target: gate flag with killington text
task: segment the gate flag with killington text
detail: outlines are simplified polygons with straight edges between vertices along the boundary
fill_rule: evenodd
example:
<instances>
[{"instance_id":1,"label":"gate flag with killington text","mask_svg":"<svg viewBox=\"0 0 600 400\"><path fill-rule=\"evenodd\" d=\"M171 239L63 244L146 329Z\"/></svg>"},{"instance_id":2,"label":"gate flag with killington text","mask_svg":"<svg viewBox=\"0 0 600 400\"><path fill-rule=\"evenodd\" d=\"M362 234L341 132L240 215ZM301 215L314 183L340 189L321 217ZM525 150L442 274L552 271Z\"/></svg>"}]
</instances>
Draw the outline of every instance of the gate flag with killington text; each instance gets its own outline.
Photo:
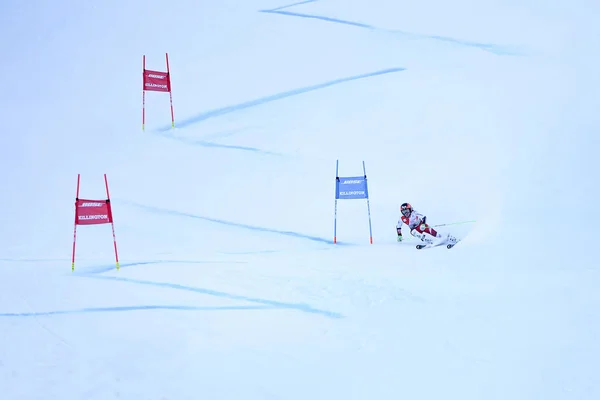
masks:
<instances>
[{"instance_id":1,"label":"gate flag with killington text","mask_svg":"<svg viewBox=\"0 0 600 400\"><path fill-rule=\"evenodd\" d=\"M366 199L369 224L369 240L372 245L373 241L370 206L365 162L363 160L363 176L339 177L339 159L336 163L336 176L335 197L334 220L334 244L337 243L337 214L338 200Z\"/></svg>"},{"instance_id":2,"label":"gate flag with killington text","mask_svg":"<svg viewBox=\"0 0 600 400\"><path fill-rule=\"evenodd\" d=\"M80 186L80 174L78 174L75 204L75 221L73 242L72 255L72 270L74 270L76 249L77 229L78 225L92 225L111 224L116 262L116 268L120 269L114 225L113 216L106 174L104 174L106 193L107 199L83 199L79 198Z\"/></svg>"},{"instance_id":3,"label":"gate flag with killington text","mask_svg":"<svg viewBox=\"0 0 600 400\"><path fill-rule=\"evenodd\" d=\"M143 87L142 122L142 129L145 130L145 101L146 91L167 92L169 93L171 113L171 117L172 121L171 126L174 127L174 116L171 86L171 77L169 63L168 53L166 53L166 72L146 69L146 55L143 56Z\"/></svg>"}]
</instances>

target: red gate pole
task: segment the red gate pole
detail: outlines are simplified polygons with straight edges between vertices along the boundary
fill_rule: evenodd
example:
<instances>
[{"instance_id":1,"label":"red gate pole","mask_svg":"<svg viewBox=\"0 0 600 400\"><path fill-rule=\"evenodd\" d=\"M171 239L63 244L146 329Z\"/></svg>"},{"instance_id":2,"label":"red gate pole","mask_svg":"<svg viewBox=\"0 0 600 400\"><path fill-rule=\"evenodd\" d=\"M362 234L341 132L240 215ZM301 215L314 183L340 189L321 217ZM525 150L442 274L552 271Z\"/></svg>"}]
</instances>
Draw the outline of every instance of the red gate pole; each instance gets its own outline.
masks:
<instances>
[{"instance_id":1,"label":"red gate pole","mask_svg":"<svg viewBox=\"0 0 600 400\"><path fill-rule=\"evenodd\" d=\"M114 223L112 213L112 207L110 202L110 198L108 186L107 177L105 173L104 176L105 182L107 197L107 202L108 208L110 215L109 215L112 228L112 231L114 246L116 262L116 267L118 271L120 268L118 256L117 246L115 232L114 227Z\"/></svg>"},{"instance_id":2,"label":"red gate pole","mask_svg":"<svg viewBox=\"0 0 600 400\"><path fill-rule=\"evenodd\" d=\"M145 55L143 55L143 86L142 90L143 94L142 115L142 129L144 132L145 128L145 88L144 84L145 80Z\"/></svg>"},{"instance_id":3,"label":"red gate pole","mask_svg":"<svg viewBox=\"0 0 600 400\"><path fill-rule=\"evenodd\" d=\"M167 77L168 75L170 102L171 111L172 121L172 128L174 128L174 114L172 98L171 86L171 82L170 71L169 66L168 53L166 53Z\"/></svg>"},{"instance_id":4,"label":"red gate pole","mask_svg":"<svg viewBox=\"0 0 600 400\"><path fill-rule=\"evenodd\" d=\"M77 181L76 199L75 206L75 211L74 232L74 236L72 252L72 271L74 271L75 256L76 244L77 222L77 204L79 195L80 183L80 174L78 174Z\"/></svg>"}]
</instances>

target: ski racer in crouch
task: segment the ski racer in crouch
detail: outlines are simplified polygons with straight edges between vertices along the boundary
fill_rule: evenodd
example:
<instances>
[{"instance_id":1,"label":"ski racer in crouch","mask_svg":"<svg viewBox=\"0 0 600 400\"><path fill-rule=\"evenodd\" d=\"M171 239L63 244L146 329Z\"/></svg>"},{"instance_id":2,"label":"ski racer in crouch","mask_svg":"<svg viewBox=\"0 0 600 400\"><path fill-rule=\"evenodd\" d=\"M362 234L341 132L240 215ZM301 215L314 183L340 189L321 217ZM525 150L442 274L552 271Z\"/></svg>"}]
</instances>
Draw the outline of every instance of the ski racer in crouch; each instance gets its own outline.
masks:
<instances>
[{"instance_id":1,"label":"ski racer in crouch","mask_svg":"<svg viewBox=\"0 0 600 400\"><path fill-rule=\"evenodd\" d=\"M403 238L401 230L403 224L406 224L411 230L410 232L412 236L416 237L429 244L433 244L434 240L431 238L436 238L438 242L445 240L452 244L455 244L457 240L452 236L448 234L444 237L433 228L426 223L426 216L418 212L408 203L403 203L400 208L401 214L402 214L396 226L397 230L397 240L400 242Z\"/></svg>"}]
</instances>

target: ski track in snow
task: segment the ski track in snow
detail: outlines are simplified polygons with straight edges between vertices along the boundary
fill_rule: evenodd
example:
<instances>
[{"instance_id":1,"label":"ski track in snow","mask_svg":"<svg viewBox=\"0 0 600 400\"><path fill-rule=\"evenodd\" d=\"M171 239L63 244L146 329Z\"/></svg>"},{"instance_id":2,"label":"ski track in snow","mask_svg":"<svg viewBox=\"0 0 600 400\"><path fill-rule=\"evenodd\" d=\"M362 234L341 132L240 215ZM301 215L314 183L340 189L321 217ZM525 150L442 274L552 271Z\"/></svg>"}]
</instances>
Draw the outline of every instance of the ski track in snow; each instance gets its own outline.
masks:
<instances>
[{"instance_id":1,"label":"ski track in snow","mask_svg":"<svg viewBox=\"0 0 600 400\"><path fill-rule=\"evenodd\" d=\"M231 113L266 104L275 101L326 88L344 83L407 70L401 67L393 67L365 73L336 79L304 87L297 88L236 104L222 107L215 109L203 112L197 115L179 121L176 126L182 128L202 122L208 119L225 115ZM171 125L167 125L159 129L160 133L170 132L172 129ZM215 144L208 142L202 142L204 145L215 146ZM257 149L252 149L252 151L260 151Z\"/></svg>"},{"instance_id":2,"label":"ski track in snow","mask_svg":"<svg viewBox=\"0 0 600 400\"><path fill-rule=\"evenodd\" d=\"M482 43L438 35L417 34L399 30L390 30L377 27L369 24L324 16L288 11L288 9L316 2L320 0L307 0L269 9L259 10L259 12L285 16L320 20L326 22L352 26L373 31L392 33L408 39L434 40L456 45L475 48L497 55L518 55L517 52L496 44ZM352 81L403 71L406 68L395 67L337 79L310 86L298 88L255 99L202 112L196 115L177 122L177 128L182 128L202 122L206 120L249 108L263 105L267 103ZM166 125L155 131L162 136L191 145L229 150L243 151L272 156L282 156L282 154L272 152L255 147L223 144L205 140L196 140L165 134L172 131L171 125Z\"/></svg>"},{"instance_id":3,"label":"ski track in snow","mask_svg":"<svg viewBox=\"0 0 600 400\"><path fill-rule=\"evenodd\" d=\"M271 233L284 236L307 240L318 243L325 244L334 244L333 240L292 231L285 231L272 228L246 224L220 219L208 217L180 211L151 206L129 201L122 201L122 203L142 209L152 213L163 214L179 217L191 218L222 225L231 226L246 230ZM342 242L338 242L337 245L342 246L350 244Z\"/></svg>"},{"instance_id":4,"label":"ski track in snow","mask_svg":"<svg viewBox=\"0 0 600 400\"><path fill-rule=\"evenodd\" d=\"M216 143L203 140L194 140L186 138L167 135L162 136L174 140L179 141L187 145L199 146L202 147L223 149L230 150L234 150L243 151L273 156L281 156L281 154L268 151L253 147L246 146L230 145Z\"/></svg>"},{"instance_id":5,"label":"ski track in snow","mask_svg":"<svg viewBox=\"0 0 600 400\"><path fill-rule=\"evenodd\" d=\"M182 305L178 306L168 305L142 305L138 306L107 307L85 308L67 310L61 310L34 312L12 313L0 313L0 317L28 317L49 316L75 314L93 313L110 312L131 311L148 310L167 310L190 311L214 311L237 310L260 310L271 309L274 307L266 306L234 306L212 307L206 307L186 306ZM49 330L45 326L41 326L46 330ZM60 337L59 339L64 342Z\"/></svg>"},{"instance_id":6,"label":"ski track in snow","mask_svg":"<svg viewBox=\"0 0 600 400\"><path fill-rule=\"evenodd\" d=\"M374 31L394 34L404 38L426 40L431 40L443 42L454 45L476 48L496 55L509 56L519 55L518 51L512 50L507 47L494 44L476 42L438 35L417 34L400 30L391 30L377 27L366 23L335 18L320 15L296 12L285 10L296 7L316 2L320 0L305 0L307 1L298 2L271 9L260 10L260 12L285 16L311 19L338 24Z\"/></svg>"},{"instance_id":7,"label":"ski track in snow","mask_svg":"<svg viewBox=\"0 0 600 400\"><path fill-rule=\"evenodd\" d=\"M287 309L311 314L315 314L335 319L344 318L342 314L332 311L315 308L306 304L277 301L264 298L244 296L210 289L172 283L137 279L122 277L101 275L106 272L114 271L115 266L105 266L97 268L87 268L81 271L73 272L69 275L78 278L84 278L125 283L148 286L166 289L192 292L197 294L245 302L254 304L252 305L226 306L214 306L164 305L156 304L129 306L99 307L90 307L65 310L36 311L29 305L28 300L24 299L30 311L26 312L6 312L0 313L0 318L21 317L31 317L78 314L120 312L148 310L197 311L235 311ZM164 263L172 263L172 261L150 261L125 264L122 267ZM44 325L39 325L44 329L55 336L57 336ZM189 265L195 263L190 261L179 261ZM217 262L212 261L203 263L213 264ZM231 264L237 262L225 262Z\"/></svg>"},{"instance_id":8,"label":"ski track in snow","mask_svg":"<svg viewBox=\"0 0 600 400\"><path fill-rule=\"evenodd\" d=\"M90 307L65 310L35 311L24 297L23 299L30 311L26 312L0 312L0 318L21 317L33 317L44 330L57 337L66 344L68 344L47 327L37 321L37 317L45 316L135 311L152 310L195 311L235 311L287 309L311 314L315 314L335 319L344 318L342 314L332 311L315 308L307 304L277 301L264 298L244 296L231 293L204 288L165 282L145 280L115 276L101 275L115 270L115 265L106 265L102 266L86 268L80 271L68 273L72 277L93 279L134 284L166 289L192 292L197 294L245 302L253 305L225 306L214 306L164 305L156 304L129 306L99 307ZM174 263L191 264L238 264L246 262L234 261L219 262L215 261L188 261L156 260L125 263L119 266L123 268L152 264L170 264ZM31 263L36 260L24 260Z\"/></svg>"}]
</instances>

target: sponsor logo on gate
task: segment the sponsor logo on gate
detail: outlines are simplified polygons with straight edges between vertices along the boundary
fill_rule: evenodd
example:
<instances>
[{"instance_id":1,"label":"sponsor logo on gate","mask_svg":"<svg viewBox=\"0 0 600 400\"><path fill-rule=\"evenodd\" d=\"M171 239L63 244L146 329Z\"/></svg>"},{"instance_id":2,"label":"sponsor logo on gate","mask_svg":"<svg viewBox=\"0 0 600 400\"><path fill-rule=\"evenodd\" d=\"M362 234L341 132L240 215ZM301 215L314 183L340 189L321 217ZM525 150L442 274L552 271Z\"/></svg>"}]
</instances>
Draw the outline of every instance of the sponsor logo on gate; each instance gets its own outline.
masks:
<instances>
[{"instance_id":1,"label":"sponsor logo on gate","mask_svg":"<svg viewBox=\"0 0 600 400\"><path fill-rule=\"evenodd\" d=\"M165 84L146 83L145 86L148 87L154 87L167 89L167 85Z\"/></svg>"},{"instance_id":2,"label":"sponsor logo on gate","mask_svg":"<svg viewBox=\"0 0 600 400\"><path fill-rule=\"evenodd\" d=\"M82 203L81 202L80 207L101 207L105 205L105 203L99 202L85 202L87 203Z\"/></svg>"},{"instance_id":3,"label":"sponsor logo on gate","mask_svg":"<svg viewBox=\"0 0 600 400\"><path fill-rule=\"evenodd\" d=\"M366 193L363 191L340 191L340 195L343 196L364 195Z\"/></svg>"},{"instance_id":4,"label":"sponsor logo on gate","mask_svg":"<svg viewBox=\"0 0 600 400\"><path fill-rule=\"evenodd\" d=\"M93 220L104 219L108 219L108 215L104 214L102 215L93 215L79 216L78 219L81 220Z\"/></svg>"}]
</instances>

